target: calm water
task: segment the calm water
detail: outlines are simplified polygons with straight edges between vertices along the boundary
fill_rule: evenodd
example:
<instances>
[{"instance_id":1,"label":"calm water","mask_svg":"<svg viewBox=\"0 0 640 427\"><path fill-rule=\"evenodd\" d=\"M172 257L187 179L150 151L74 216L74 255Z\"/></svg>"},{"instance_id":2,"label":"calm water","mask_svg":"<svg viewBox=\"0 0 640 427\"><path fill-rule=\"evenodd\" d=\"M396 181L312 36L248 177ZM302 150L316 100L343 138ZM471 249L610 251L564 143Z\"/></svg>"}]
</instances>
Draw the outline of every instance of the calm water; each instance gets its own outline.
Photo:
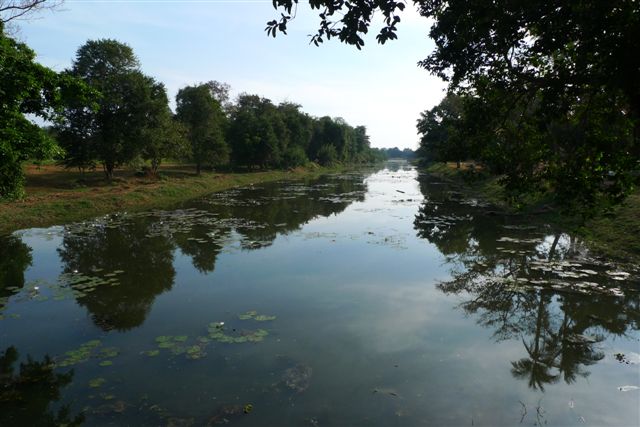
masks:
<instances>
[{"instance_id":1,"label":"calm water","mask_svg":"<svg viewBox=\"0 0 640 427\"><path fill-rule=\"evenodd\" d=\"M196 426L225 424L237 426L615 425L640 425L640 276L635 266L618 266L591 256L579 240L534 218L506 216L403 164L391 164L383 170L339 174L312 180L257 185L213 195L169 211L113 215L80 224L22 231L0 239L0 425L136 425Z\"/></svg>"}]
</instances>

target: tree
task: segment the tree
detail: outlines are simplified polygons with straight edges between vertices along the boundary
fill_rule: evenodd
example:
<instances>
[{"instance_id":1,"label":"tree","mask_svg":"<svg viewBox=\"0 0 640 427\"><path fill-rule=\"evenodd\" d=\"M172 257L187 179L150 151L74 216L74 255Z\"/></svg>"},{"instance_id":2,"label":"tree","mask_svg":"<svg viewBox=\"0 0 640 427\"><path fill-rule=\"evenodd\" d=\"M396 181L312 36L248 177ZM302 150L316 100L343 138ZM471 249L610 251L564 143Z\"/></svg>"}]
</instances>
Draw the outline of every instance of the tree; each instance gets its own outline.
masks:
<instances>
[{"instance_id":1,"label":"tree","mask_svg":"<svg viewBox=\"0 0 640 427\"><path fill-rule=\"evenodd\" d=\"M187 130L183 124L177 121L173 115L168 105L168 99L166 91L162 84L157 84L152 87L153 91L149 99L148 110L148 118L142 131L141 152L142 158L150 162L152 175L157 175L158 170L163 158L169 157L180 158L188 157L190 151L190 147L187 138Z\"/></svg>"},{"instance_id":2,"label":"tree","mask_svg":"<svg viewBox=\"0 0 640 427\"><path fill-rule=\"evenodd\" d=\"M288 102L283 102L277 107L287 130L286 146L282 155L282 167L295 167L304 165L309 161L306 152L310 143L313 131L313 122L310 116L301 111L301 106L297 104Z\"/></svg>"},{"instance_id":3,"label":"tree","mask_svg":"<svg viewBox=\"0 0 640 427\"><path fill-rule=\"evenodd\" d=\"M229 114L234 105L231 101L231 87L228 83L221 82L214 80L212 80L204 84L209 88L209 89L214 99L220 103L221 107L225 114Z\"/></svg>"},{"instance_id":4,"label":"tree","mask_svg":"<svg viewBox=\"0 0 640 427\"><path fill-rule=\"evenodd\" d=\"M70 76L57 73L35 62L35 54L27 45L17 42L5 34L2 22L0 22L0 93L2 97L0 103L0 199L14 199L23 196L23 175L21 162L30 157L46 157L56 148L53 140L38 126L28 119L25 115L30 114L46 120L55 120L62 106L74 98L81 98L86 95L84 86Z\"/></svg>"},{"instance_id":5,"label":"tree","mask_svg":"<svg viewBox=\"0 0 640 427\"><path fill-rule=\"evenodd\" d=\"M580 181L560 181L567 178L552 171L569 168L574 176L586 176L587 187L578 189L579 200L595 187L606 199L619 200L630 190L630 173L637 167L640 154L640 56L632 54L640 37L640 14L637 0L606 2L591 0L572 2L534 0L527 2L482 2L467 0L414 0L421 15L432 20L430 34L437 48L419 65L450 82L450 92L461 91L470 96L482 99L489 111L500 113L484 124L487 138L507 140L510 153L521 151L534 154L525 163L539 155L539 160L533 169L541 168L544 176L552 186L565 187L581 185ZM333 37L361 49L364 43L362 36L368 31L374 12L381 12L385 20L377 38L380 43L394 39L404 4L393 0L365 0L354 2L339 0L314 0L309 3L311 8L320 10L320 26L311 41L317 44ZM538 146L544 139L544 128L554 123L578 123L591 131L578 139L583 153L573 158L571 146ZM267 32L274 36L279 32L285 32L297 0L274 0L274 6L288 13L267 24ZM531 185L531 173L519 171L506 176L512 188L540 189L539 184ZM613 115L618 128L614 132L600 117ZM608 108L596 98L607 98L612 108ZM520 141L527 144L526 150L517 150ZM497 144L491 144L495 155L501 155L496 150ZM607 151L602 149L607 142L612 143Z\"/></svg>"},{"instance_id":6,"label":"tree","mask_svg":"<svg viewBox=\"0 0 640 427\"><path fill-rule=\"evenodd\" d=\"M112 179L115 168L133 159L141 153L145 139L144 134L156 114L161 114L163 106L157 107L158 103L168 105L164 85L145 75L139 69L139 63L130 46L114 40L104 39L89 41L78 49L72 68L67 72L72 76L80 79L100 94L97 101L98 108L88 108L86 104L80 103L72 106L65 111L65 118L60 128L61 139L67 152L66 164L76 166L85 165L89 159L96 158L101 162L107 179Z\"/></svg>"},{"instance_id":7,"label":"tree","mask_svg":"<svg viewBox=\"0 0 640 427\"><path fill-rule=\"evenodd\" d=\"M166 108L155 117L152 125L147 127L143 132L142 158L150 162L152 174L157 175L159 167L163 159L167 157L176 158L185 158L190 156L191 150L187 136L187 130L185 126L172 116L171 112Z\"/></svg>"},{"instance_id":8,"label":"tree","mask_svg":"<svg viewBox=\"0 0 640 427\"><path fill-rule=\"evenodd\" d=\"M180 89L176 97L177 107L177 119L185 125L191 146L191 156L196 165L197 174L200 174L203 163L216 167L227 163L229 159L229 148L225 140L225 134L226 120L219 101L214 98L208 85L202 84L195 86L190 86Z\"/></svg>"},{"instance_id":9,"label":"tree","mask_svg":"<svg viewBox=\"0 0 640 427\"><path fill-rule=\"evenodd\" d=\"M469 156L469 151L463 131L464 113L463 98L454 94L448 94L438 105L431 109L422 113L417 125L418 131L421 135L419 152L423 160L434 161L455 161L460 169L461 160Z\"/></svg>"},{"instance_id":10,"label":"tree","mask_svg":"<svg viewBox=\"0 0 640 427\"><path fill-rule=\"evenodd\" d=\"M231 122L229 130L229 138L232 150L232 159L235 164L249 167L258 166L263 168L280 166L283 153L288 143L288 130L283 120L282 115L269 99L262 98L257 95L241 94L238 99L231 117Z\"/></svg>"}]
</instances>

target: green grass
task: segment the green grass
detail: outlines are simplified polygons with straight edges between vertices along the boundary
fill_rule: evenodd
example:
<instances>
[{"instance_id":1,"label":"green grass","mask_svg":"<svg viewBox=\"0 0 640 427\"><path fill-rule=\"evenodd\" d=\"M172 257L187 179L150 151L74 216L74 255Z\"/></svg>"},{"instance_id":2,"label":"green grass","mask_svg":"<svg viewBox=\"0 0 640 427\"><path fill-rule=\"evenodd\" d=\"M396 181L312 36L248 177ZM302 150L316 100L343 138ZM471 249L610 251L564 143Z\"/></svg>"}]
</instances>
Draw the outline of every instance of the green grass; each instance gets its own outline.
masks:
<instances>
[{"instance_id":1,"label":"green grass","mask_svg":"<svg viewBox=\"0 0 640 427\"><path fill-rule=\"evenodd\" d=\"M285 179L293 179L318 175L339 169L310 167L297 169L292 171L272 171L222 174L210 172L197 176L193 175L173 176L154 181L134 180L122 180L110 185L104 185L74 188L61 188L59 176L38 180L38 191L32 190L27 186L27 196L24 200L0 202L0 235L10 233L16 230L35 227L45 227L83 220L118 211L139 211L151 209L168 208L181 202L231 188L241 186ZM51 182L50 189L46 186Z\"/></svg>"}]
</instances>

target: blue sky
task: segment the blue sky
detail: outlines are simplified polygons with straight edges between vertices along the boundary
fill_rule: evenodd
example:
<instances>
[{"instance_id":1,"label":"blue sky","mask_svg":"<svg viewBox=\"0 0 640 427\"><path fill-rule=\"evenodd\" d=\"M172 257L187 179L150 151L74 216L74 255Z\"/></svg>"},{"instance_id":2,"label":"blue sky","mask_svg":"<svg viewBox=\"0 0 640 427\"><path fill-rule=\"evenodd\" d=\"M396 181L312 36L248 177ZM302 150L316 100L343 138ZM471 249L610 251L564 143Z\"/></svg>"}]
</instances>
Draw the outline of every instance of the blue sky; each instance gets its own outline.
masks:
<instances>
[{"instance_id":1,"label":"blue sky","mask_svg":"<svg viewBox=\"0 0 640 427\"><path fill-rule=\"evenodd\" d=\"M69 67L77 49L89 39L113 38L131 45L140 60L144 72L165 83L172 101L180 87L210 80L227 81L232 87L234 96L243 92L259 94L277 103L286 100L301 104L304 111L315 116L343 117L350 125L366 125L374 147L416 148L418 139L415 124L420 112L437 104L444 95L445 84L415 64L431 52L434 43L428 38L429 22L412 10L403 14L397 40L380 47L375 41L377 24L367 37L365 48L361 51L336 41L326 42L318 48L309 44L309 35L317 27L318 17L304 2L299 6L296 18L289 24L288 36L268 37L264 31L266 22L280 15L272 8L271 0L182 0L178 1L112 0L66 0L62 8L54 12L44 12L32 20L20 22L19 37L35 50L40 62L57 70Z\"/></svg>"}]
</instances>

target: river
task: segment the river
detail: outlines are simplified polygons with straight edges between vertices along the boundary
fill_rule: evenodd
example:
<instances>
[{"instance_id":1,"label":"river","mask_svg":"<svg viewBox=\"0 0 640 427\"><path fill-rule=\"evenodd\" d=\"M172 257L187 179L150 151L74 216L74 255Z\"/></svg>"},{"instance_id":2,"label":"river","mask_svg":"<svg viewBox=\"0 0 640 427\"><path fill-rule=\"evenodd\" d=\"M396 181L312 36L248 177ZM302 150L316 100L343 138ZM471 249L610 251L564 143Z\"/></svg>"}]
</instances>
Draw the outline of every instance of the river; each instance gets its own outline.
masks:
<instances>
[{"instance_id":1,"label":"river","mask_svg":"<svg viewBox=\"0 0 640 427\"><path fill-rule=\"evenodd\" d=\"M215 194L177 206L175 210L114 214L81 223L21 231L0 238L0 426L88 425L237 426L293 426L560 425L640 425L640 276L637 266L622 267L590 253L582 241L537 218L504 214L405 163L391 162L382 169L361 170L306 180L259 184Z\"/></svg>"}]
</instances>

